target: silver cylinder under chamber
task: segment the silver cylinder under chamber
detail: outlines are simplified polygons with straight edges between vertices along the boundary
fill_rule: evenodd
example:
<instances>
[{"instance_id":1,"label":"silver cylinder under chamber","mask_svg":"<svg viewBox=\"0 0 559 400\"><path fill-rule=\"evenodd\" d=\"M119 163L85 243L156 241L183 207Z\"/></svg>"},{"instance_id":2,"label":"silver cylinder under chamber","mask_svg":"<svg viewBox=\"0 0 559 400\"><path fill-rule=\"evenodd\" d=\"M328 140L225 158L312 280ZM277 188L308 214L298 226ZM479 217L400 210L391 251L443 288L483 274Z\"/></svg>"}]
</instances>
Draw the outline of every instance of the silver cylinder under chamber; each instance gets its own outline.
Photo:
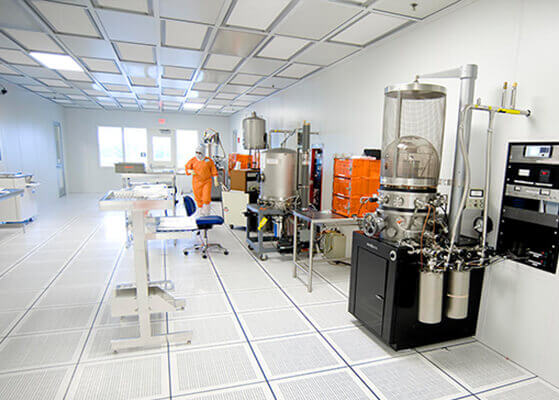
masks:
<instances>
[{"instance_id":1,"label":"silver cylinder under chamber","mask_svg":"<svg viewBox=\"0 0 559 400\"><path fill-rule=\"evenodd\" d=\"M430 324L437 324L441 322L442 318L443 292L444 274L439 272L421 271L420 274L419 297L419 305L418 320L423 323Z\"/></svg>"},{"instance_id":2,"label":"silver cylinder under chamber","mask_svg":"<svg viewBox=\"0 0 559 400\"><path fill-rule=\"evenodd\" d=\"M447 307L446 314L448 318L455 319L465 319L468 314L470 279L470 271L451 271L449 274L449 278L447 294Z\"/></svg>"}]
</instances>

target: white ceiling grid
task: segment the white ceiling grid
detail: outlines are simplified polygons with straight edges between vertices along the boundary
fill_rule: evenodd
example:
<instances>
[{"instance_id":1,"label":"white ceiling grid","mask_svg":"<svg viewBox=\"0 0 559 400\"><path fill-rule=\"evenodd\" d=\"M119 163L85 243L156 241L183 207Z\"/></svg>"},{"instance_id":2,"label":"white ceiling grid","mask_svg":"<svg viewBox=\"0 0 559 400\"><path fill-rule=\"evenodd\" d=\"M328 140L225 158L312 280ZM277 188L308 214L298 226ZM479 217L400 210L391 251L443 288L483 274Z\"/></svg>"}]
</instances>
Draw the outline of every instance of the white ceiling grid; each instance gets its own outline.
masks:
<instances>
[{"instance_id":1,"label":"white ceiling grid","mask_svg":"<svg viewBox=\"0 0 559 400\"><path fill-rule=\"evenodd\" d=\"M408 0L39 0L1 0L0 13L20 11L8 27L0 19L0 78L21 86L40 96L70 107L159 111L164 110L209 114L232 114L339 62L397 31L451 6L461 0L416 0L414 8ZM69 55L84 71L49 70L29 56L32 51Z\"/></svg>"}]
</instances>

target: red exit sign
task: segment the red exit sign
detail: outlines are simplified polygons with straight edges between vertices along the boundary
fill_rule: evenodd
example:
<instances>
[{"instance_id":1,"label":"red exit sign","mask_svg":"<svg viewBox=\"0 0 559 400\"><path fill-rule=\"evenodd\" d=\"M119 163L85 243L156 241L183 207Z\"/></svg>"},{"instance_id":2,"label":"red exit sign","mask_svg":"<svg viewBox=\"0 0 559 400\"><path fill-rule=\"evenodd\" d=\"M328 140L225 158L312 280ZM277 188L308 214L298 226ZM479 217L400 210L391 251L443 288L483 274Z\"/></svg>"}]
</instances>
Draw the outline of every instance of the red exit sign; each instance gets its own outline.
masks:
<instances>
[{"instance_id":1,"label":"red exit sign","mask_svg":"<svg viewBox=\"0 0 559 400\"><path fill-rule=\"evenodd\" d=\"M166 123L166 119L164 118L159 118L158 121L159 124L164 124Z\"/></svg>"}]
</instances>

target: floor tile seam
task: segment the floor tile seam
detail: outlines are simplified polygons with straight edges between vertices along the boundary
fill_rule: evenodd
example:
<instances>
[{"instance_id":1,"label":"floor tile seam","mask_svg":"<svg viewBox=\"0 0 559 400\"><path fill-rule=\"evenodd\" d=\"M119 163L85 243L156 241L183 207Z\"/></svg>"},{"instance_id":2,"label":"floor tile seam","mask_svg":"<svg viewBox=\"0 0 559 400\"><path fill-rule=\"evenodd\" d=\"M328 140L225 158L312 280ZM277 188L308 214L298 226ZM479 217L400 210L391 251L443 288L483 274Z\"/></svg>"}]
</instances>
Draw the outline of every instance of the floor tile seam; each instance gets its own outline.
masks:
<instances>
[{"instance_id":1,"label":"floor tile seam","mask_svg":"<svg viewBox=\"0 0 559 400\"><path fill-rule=\"evenodd\" d=\"M229 233L236 239L240 246L260 267L268 276L274 283L277 287L297 309L305 319L309 322L316 332L324 341L346 365L354 374L365 386L373 395L377 400L380 400L380 398L361 376L357 373L349 363L340 353L336 348L325 336L303 311L271 275L261 263L248 248L245 248L239 238L229 229Z\"/></svg>"},{"instance_id":2,"label":"floor tile seam","mask_svg":"<svg viewBox=\"0 0 559 400\"><path fill-rule=\"evenodd\" d=\"M305 372L273 378L270 378L270 382L277 383L282 381L294 379L309 376L327 373L329 372L345 370L349 371L349 368L345 365L341 366L331 367L322 368Z\"/></svg>"},{"instance_id":3,"label":"floor tile seam","mask_svg":"<svg viewBox=\"0 0 559 400\"><path fill-rule=\"evenodd\" d=\"M83 327L81 328L54 329L42 331L38 331L19 333L10 334L8 338L22 338L40 336L59 334L68 334L80 332L84 332L88 331L89 327Z\"/></svg>"},{"instance_id":4,"label":"floor tile seam","mask_svg":"<svg viewBox=\"0 0 559 400\"><path fill-rule=\"evenodd\" d=\"M475 392L475 396L480 395L489 392L516 385L525 382L538 379L540 377L536 376L535 376L525 378L512 382L511 382L494 387Z\"/></svg>"},{"instance_id":5,"label":"floor tile seam","mask_svg":"<svg viewBox=\"0 0 559 400\"><path fill-rule=\"evenodd\" d=\"M0 377L3 375L17 374L21 374L31 372L53 369L67 368L76 365L75 361L68 363L56 363L41 365L34 367L24 368L20 368L12 370L0 370Z\"/></svg>"},{"instance_id":6,"label":"floor tile seam","mask_svg":"<svg viewBox=\"0 0 559 400\"><path fill-rule=\"evenodd\" d=\"M31 304L22 316L18 320L10 329L6 335L5 339L0 340L0 345L4 342L6 338L10 335L21 322L29 313L32 309L62 273L65 269L71 262L80 252L85 246L90 239L99 231L103 224L104 223L99 223L93 231L82 243L74 252L72 256L69 258L61 269L53 278L48 285L38 296Z\"/></svg>"},{"instance_id":7,"label":"floor tile seam","mask_svg":"<svg viewBox=\"0 0 559 400\"><path fill-rule=\"evenodd\" d=\"M40 310L63 309L67 308L78 307L89 306L97 304L102 304L102 302L100 301L97 301L93 302L75 303L61 304L42 306L38 306L32 307L36 310Z\"/></svg>"},{"instance_id":8,"label":"floor tile seam","mask_svg":"<svg viewBox=\"0 0 559 400\"><path fill-rule=\"evenodd\" d=\"M229 385L210 389L199 391L189 392L178 395L171 397L174 399L179 399L184 398L188 396L194 396L199 395L210 394L216 392L224 391L234 389L238 389L251 386L266 384L266 380L258 380L258 381L233 385Z\"/></svg>"},{"instance_id":9,"label":"floor tile seam","mask_svg":"<svg viewBox=\"0 0 559 400\"><path fill-rule=\"evenodd\" d=\"M0 280L24 261L35 253L44 246L57 235L65 230L71 226L80 216L76 216L58 229L51 235L28 252L22 257L16 261L7 268L0 273Z\"/></svg>"},{"instance_id":10,"label":"floor tile seam","mask_svg":"<svg viewBox=\"0 0 559 400\"><path fill-rule=\"evenodd\" d=\"M68 382L66 389L64 393L63 399L66 399L71 386L84 353L90 337L97 318L99 314L102 307L102 301L108 293L110 286L112 280L120 262L125 249L125 245L123 243L119 252L114 264L111 274L101 298L101 301L97 307L94 316L92 320L87 334L83 344L75 367Z\"/></svg>"},{"instance_id":11,"label":"floor tile seam","mask_svg":"<svg viewBox=\"0 0 559 400\"><path fill-rule=\"evenodd\" d=\"M232 310L239 326L251 351L253 356L268 387L271 392L274 399L276 400L278 399L271 385L264 369L262 363L259 359L253 345L252 344L240 319L232 302L225 286L223 283L215 265L212 258L212 254L208 252L208 259L221 286Z\"/></svg>"},{"instance_id":12,"label":"floor tile seam","mask_svg":"<svg viewBox=\"0 0 559 400\"><path fill-rule=\"evenodd\" d=\"M479 343L478 339L473 338L473 340L463 342L459 343L449 344L431 348L424 350L420 350L420 348L414 348L412 349L416 351L419 353L425 354L447 348L459 347L459 346L477 343Z\"/></svg>"},{"instance_id":13,"label":"floor tile seam","mask_svg":"<svg viewBox=\"0 0 559 400\"><path fill-rule=\"evenodd\" d=\"M449 378L461 388L464 390L476 399L480 399L475 395L475 393L468 388L463 384L455 378L448 372L443 368L420 352L414 349L415 354L419 355L422 358L432 365L446 376Z\"/></svg>"}]
</instances>

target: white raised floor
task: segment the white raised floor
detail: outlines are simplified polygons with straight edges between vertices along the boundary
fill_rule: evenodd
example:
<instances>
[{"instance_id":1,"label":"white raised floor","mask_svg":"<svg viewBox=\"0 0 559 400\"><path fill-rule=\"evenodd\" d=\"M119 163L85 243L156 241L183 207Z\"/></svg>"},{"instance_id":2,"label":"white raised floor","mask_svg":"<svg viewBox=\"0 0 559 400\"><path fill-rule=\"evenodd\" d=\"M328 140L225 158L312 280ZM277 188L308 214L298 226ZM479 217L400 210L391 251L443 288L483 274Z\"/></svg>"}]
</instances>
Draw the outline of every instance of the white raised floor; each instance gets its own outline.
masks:
<instances>
[{"instance_id":1,"label":"white raised floor","mask_svg":"<svg viewBox=\"0 0 559 400\"><path fill-rule=\"evenodd\" d=\"M230 255L212 254L206 261L196 252L183 257L182 250L188 242L152 242L150 246L150 267L153 279L172 279L175 283L175 295L186 298L187 311L153 316L153 332L159 333L187 330L195 332L191 344L113 353L109 347L112 339L137 335L138 324L132 317L122 320L110 317L109 302L113 285L133 279L132 251L124 248L125 233L122 214L98 212L97 196L71 195L43 208L41 216L23 233L21 229L0 229L0 399L200 399L209 400L310 399L314 400L363 399L404 400L466 399L499 400L559 400L559 391L524 369L472 338L461 341L395 353L371 336L347 311L348 266L319 265L313 293L308 293L300 281L292 278L292 257L273 254L267 262L256 260L244 246L244 232L216 226L210 233L211 240L219 242L230 250Z\"/></svg>"}]
</instances>

